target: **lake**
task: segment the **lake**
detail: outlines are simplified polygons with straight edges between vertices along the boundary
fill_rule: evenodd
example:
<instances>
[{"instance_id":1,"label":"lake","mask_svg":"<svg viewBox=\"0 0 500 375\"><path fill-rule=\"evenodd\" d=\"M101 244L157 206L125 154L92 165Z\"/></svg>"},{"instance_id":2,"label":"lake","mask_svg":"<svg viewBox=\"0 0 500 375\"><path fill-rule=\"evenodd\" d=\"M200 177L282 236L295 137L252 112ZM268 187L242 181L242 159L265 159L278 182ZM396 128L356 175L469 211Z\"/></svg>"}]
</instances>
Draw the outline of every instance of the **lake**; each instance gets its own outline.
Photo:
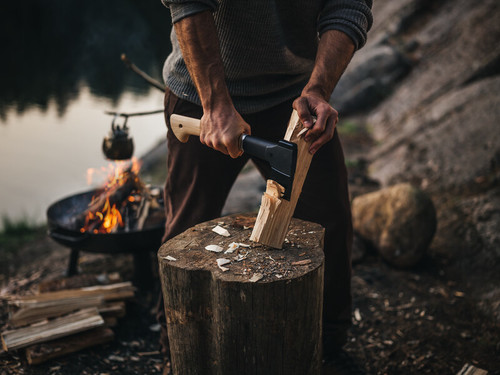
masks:
<instances>
[{"instance_id":1,"label":"lake","mask_svg":"<svg viewBox=\"0 0 500 375\"><path fill-rule=\"evenodd\" d=\"M171 23L168 10L157 0L62 1L30 0L21 2L3 2L0 6L0 38L3 48L0 60L0 216L15 220L25 219L43 223L48 205L65 196L89 189L86 178L87 168L100 168L109 165L101 150L103 137L108 134L113 117L103 113L109 111L129 113L158 110L163 106L163 93L150 86L123 64L119 57L124 52L137 66L160 81L162 65L171 48L169 38ZM162 114L128 118L128 124L135 146L134 156L139 157L165 137L165 127Z\"/></svg>"}]
</instances>

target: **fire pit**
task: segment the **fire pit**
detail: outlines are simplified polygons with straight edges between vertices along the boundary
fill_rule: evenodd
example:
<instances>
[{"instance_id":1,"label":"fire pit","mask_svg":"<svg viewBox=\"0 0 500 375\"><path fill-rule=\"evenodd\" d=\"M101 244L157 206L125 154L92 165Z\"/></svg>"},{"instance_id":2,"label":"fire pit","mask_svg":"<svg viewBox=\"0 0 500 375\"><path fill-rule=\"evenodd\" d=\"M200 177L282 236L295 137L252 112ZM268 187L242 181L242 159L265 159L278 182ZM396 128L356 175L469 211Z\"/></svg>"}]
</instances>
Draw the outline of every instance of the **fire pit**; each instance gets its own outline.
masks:
<instances>
[{"instance_id":1,"label":"fire pit","mask_svg":"<svg viewBox=\"0 0 500 375\"><path fill-rule=\"evenodd\" d=\"M107 182L103 187L72 195L54 203L47 209L47 217L50 237L59 243L70 248L71 253L67 271L67 275L76 275L78 260L80 251L114 254L121 253L133 253L136 284L144 286L151 281L151 273L150 252L158 250L163 235L165 222L161 189L147 186L140 181L135 164L120 164L118 168L114 169Z\"/></svg>"}]
</instances>

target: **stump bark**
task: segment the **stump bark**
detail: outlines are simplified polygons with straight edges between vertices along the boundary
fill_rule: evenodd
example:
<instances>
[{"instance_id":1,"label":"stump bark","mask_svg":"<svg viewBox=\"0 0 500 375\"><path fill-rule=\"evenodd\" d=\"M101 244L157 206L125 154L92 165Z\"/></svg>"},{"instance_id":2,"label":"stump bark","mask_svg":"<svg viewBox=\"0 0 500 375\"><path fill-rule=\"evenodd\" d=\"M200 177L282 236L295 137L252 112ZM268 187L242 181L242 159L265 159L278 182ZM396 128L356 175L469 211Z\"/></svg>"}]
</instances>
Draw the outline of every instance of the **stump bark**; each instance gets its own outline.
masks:
<instances>
[{"instance_id":1,"label":"stump bark","mask_svg":"<svg viewBox=\"0 0 500 375\"><path fill-rule=\"evenodd\" d=\"M283 374L292 375L319 374L321 369L321 346L324 260L323 249L324 230L320 225L293 219L282 250L274 249L248 240L256 217L247 215L233 215L197 225L167 242L160 248L158 255L170 346L172 368L174 375L183 374ZM230 234L227 238L211 230L218 225L226 229ZM207 245L216 245L224 250L217 252L206 250ZM233 253L226 253L226 249L233 249Z\"/></svg>"}]
</instances>

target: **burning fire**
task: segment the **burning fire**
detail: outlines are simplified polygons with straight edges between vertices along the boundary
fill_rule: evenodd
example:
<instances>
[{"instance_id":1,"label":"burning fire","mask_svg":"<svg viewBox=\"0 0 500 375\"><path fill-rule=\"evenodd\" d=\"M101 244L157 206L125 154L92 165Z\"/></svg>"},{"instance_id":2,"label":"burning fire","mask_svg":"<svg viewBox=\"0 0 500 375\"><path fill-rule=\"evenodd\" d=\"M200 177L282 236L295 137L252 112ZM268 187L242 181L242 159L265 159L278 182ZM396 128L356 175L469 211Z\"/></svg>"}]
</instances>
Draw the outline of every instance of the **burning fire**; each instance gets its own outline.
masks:
<instances>
[{"instance_id":1,"label":"burning fire","mask_svg":"<svg viewBox=\"0 0 500 375\"><path fill-rule=\"evenodd\" d=\"M105 233L111 233L115 231L120 227L125 227L125 222L122 216L122 212L127 212L129 204L138 203L143 199L141 194L148 193L146 188L139 178L138 175L141 165L135 157L130 161L122 161L108 164L108 168L103 168L99 171L94 169L87 170L87 182L90 184L95 175L107 173L107 181L92 198L86 215L84 225L80 228L80 232Z\"/></svg>"}]
</instances>

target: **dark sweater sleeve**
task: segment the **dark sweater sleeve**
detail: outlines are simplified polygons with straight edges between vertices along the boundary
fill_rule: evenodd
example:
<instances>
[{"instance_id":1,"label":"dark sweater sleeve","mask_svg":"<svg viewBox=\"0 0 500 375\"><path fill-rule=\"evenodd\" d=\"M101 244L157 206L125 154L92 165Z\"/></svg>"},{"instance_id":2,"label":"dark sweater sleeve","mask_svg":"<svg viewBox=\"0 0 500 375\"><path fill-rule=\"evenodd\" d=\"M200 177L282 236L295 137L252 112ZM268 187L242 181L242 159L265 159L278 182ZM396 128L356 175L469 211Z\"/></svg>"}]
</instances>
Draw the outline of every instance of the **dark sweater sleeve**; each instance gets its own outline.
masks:
<instances>
[{"instance_id":1,"label":"dark sweater sleeve","mask_svg":"<svg viewBox=\"0 0 500 375\"><path fill-rule=\"evenodd\" d=\"M206 10L215 11L218 6L217 0L161 0L164 5L169 8L171 13L172 23L175 23L186 17Z\"/></svg>"},{"instance_id":2,"label":"dark sweater sleeve","mask_svg":"<svg viewBox=\"0 0 500 375\"><path fill-rule=\"evenodd\" d=\"M349 36L354 42L356 49L360 49L366 42L367 33L371 27L373 22L373 18L371 10L372 6L372 0L326 0L323 8L318 18L318 32L320 36L327 30L338 30L343 32Z\"/></svg>"}]
</instances>

